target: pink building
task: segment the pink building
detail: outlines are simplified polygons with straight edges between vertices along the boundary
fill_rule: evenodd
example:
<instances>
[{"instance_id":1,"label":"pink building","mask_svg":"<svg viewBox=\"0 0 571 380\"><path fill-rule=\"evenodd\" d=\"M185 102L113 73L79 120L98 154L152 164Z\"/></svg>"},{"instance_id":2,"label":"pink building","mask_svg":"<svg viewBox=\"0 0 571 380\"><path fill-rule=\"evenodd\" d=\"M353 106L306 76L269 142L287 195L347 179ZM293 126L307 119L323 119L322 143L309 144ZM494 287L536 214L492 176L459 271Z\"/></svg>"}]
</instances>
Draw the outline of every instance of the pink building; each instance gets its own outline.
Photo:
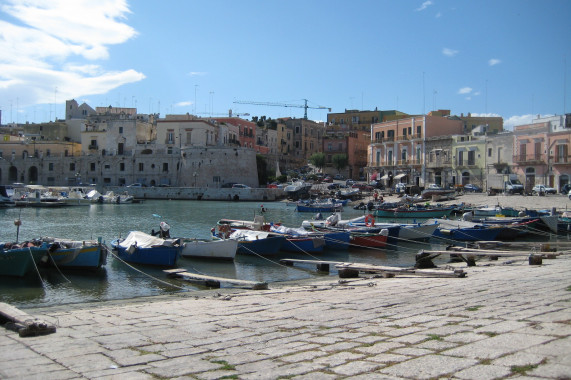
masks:
<instances>
[{"instance_id":1,"label":"pink building","mask_svg":"<svg viewBox=\"0 0 571 380\"><path fill-rule=\"evenodd\" d=\"M559 192L565 184L571 183L571 158L569 149L571 138L571 114L534 119L531 124L522 125L514 127L514 153L513 160L515 173L525 180L524 184L528 193L535 184L542 184L556 188Z\"/></svg>"}]
</instances>

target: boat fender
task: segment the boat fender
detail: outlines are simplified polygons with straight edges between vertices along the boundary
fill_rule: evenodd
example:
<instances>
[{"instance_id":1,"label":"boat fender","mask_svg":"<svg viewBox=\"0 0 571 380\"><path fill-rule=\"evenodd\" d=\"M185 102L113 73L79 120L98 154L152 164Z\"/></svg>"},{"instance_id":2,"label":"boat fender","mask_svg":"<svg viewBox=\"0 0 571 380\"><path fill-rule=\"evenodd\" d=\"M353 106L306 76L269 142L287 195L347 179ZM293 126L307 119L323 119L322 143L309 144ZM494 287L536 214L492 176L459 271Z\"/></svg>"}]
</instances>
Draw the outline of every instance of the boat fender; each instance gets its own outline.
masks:
<instances>
[{"instance_id":1,"label":"boat fender","mask_svg":"<svg viewBox=\"0 0 571 380\"><path fill-rule=\"evenodd\" d=\"M373 227L375 224L375 220L373 216L374 215L368 214L365 218L365 225L368 227Z\"/></svg>"},{"instance_id":2,"label":"boat fender","mask_svg":"<svg viewBox=\"0 0 571 380\"><path fill-rule=\"evenodd\" d=\"M449 229L440 229L440 232L443 234L448 235L452 235L452 231Z\"/></svg>"},{"instance_id":3,"label":"boat fender","mask_svg":"<svg viewBox=\"0 0 571 380\"><path fill-rule=\"evenodd\" d=\"M389 234L389 230L387 229L381 229L380 233L378 233L382 236L388 236Z\"/></svg>"}]
</instances>

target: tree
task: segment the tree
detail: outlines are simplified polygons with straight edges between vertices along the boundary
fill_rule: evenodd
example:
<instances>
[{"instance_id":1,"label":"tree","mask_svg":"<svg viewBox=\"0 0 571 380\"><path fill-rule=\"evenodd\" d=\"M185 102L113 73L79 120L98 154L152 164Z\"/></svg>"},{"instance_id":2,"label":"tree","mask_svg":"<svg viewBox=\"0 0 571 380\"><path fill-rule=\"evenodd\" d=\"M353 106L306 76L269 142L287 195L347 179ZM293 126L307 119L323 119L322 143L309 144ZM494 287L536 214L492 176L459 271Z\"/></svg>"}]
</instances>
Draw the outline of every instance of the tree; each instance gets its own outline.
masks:
<instances>
[{"instance_id":1,"label":"tree","mask_svg":"<svg viewBox=\"0 0 571 380\"><path fill-rule=\"evenodd\" d=\"M332 162L335 168L337 169L338 173L348 165L348 160L347 155L343 154L336 154L332 156Z\"/></svg>"},{"instance_id":2,"label":"tree","mask_svg":"<svg viewBox=\"0 0 571 380\"><path fill-rule=\"evenodd\" d=\"M319 153L314 153L309 159L310 162L321 171L325 165L326 157L324 153L318 152Z\"/></svg>"}]
</instances>

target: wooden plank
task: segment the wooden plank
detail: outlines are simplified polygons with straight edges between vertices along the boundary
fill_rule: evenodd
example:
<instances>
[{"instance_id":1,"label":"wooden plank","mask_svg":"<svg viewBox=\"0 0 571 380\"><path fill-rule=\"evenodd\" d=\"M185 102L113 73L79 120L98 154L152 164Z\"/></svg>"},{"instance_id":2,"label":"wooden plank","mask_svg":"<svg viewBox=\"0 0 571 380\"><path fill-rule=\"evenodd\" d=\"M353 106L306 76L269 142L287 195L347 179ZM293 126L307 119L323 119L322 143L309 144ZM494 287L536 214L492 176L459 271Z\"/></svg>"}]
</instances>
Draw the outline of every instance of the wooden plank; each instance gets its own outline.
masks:
<instances>
[{"instance_id":1,"label":"wooden plank","mask_svg":"<svg viewBox=\"0 0 571 380\"><path fill-rule=\"evenodd\" d=\"M21 337L43 335L54 333L56 332L56 327L48 322L38 319L6 303L0 303L0 319L7 322L6 327L18 332Z\"/></svg>"},{"instance_id":2,"label":"wooden plank","mask_svg":"<svg viewBox=\"0 0 571 380\"><path fill-rule=\"evenodd\" d=\"M343 263L335 266L339 269L348 269L357 270L361 272L380 273L388 273L396 275L398 274L426 276L449 277L465 277L466 273L461 269L453 270L425 269L407 268L395 267L381 266L369 264L365 264Z\"/></svg>"},{"instance_id":3,"label":"wooden plank","mask_svg":"<svg viewBox=\"0 0 571 380\"><path fill-rule=\"evenodd\" d=\"M323 264L334 265L341 264L344 262L335 261L315 260L294 259L281 259L279 263L286 264L286 265L291 263L291 264L295 263L306 264L316 264L318 265Z\"/></svg>"},{"instance_id":4,"label":"wooden plank","mask_svg":"<svg viewBox=\"0 0 571 380\"><path fill-rule=\"evenodd\" d=\"M481 252L477 251L455 250L423 250L422 253L429 254L442 254L455 255L478 256L486 256L507 257L524 256L528 256L531 254L543 254L540 252L535 253L527 251L528 252L518 251L491 251Z\"/></svg>"},{"instance_id":5,"label":"wooden plank","mask_svg":"<svg viewBox=\"0 0 571 380\"><path fill-rule=\"evenodd\" d=\"M226 278L204 275L184 271L172 274L176 277L179 277L188 280L193 280L205 282L214 284L223 282L246 287L249 287L256 290L263 290L268 289L268 284L264 282L258 282L243 280Z\"/></svg>"}]
</instances>

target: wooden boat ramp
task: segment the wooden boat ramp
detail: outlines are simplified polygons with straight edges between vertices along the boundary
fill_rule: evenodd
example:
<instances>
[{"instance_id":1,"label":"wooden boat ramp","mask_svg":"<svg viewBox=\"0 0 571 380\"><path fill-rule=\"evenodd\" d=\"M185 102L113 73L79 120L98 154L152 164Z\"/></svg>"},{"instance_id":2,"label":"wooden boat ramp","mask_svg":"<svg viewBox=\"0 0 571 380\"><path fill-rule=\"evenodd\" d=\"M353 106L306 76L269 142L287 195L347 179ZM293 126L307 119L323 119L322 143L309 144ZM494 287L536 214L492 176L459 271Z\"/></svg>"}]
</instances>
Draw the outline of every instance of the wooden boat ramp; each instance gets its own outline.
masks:
<instances>
[{"instance_id":1,"label":"wooden boat ramp","mask_svg":"<svg viewBox=\"0 0 571 380\"><path fill-rule=\"evenodd\" d=\"M358 278L360 273L377 274L387 278L394 277L397 275L406 275L432 277L465 277L466 273L461 269L456 269L452 270L446 269L422 269L410 267L407 268L384 266L362 263L353 263L333 261L312 260L292 259L283 259L279 262L285 265L292 266L295 264L307 264L316 265L318 271L329 272L332 265L338 270L339 278Z\"/></svg>"},{"instance_id":2,"label":"wooden boat ramp","mask_svg":"<svg viewBox=\"0 0 571 380\"><path fill-rule=\"evenodd\" d=\"M516 257L528 257L529 265L541 265L543 259L555 259L558 255L571 253L571 245L551 245L547 243L543 243L538 246L532 246L528 243L481 242L479 242L470 247L452 246L447 247L445 250L421 250L416 256L416 267L423 268L433 268L437 266L431 260L441 255L450 255L451 260L456 261L462 261L466 262L468 266L476 266L476 257L486 257L493 261L503 258ZM488 248L503 248L502 250Z\"/></svg>"},{"instance_id":3,"label":"wooden boat ramp","mask_svg":"<svg viewBox=\"0 0 571 380\"><path fill-rule=\"evenodd\" d=\"M225 278L186 272L188 271L185 269L180 268L176 269L162 270L170 278L178 278L188 282L199 284L213 288L220 288L222 283L227 283L238 287L256 290L267 290L269 285L265 282L259 282L235 279Z\"/></svg>"}]
</instances>

